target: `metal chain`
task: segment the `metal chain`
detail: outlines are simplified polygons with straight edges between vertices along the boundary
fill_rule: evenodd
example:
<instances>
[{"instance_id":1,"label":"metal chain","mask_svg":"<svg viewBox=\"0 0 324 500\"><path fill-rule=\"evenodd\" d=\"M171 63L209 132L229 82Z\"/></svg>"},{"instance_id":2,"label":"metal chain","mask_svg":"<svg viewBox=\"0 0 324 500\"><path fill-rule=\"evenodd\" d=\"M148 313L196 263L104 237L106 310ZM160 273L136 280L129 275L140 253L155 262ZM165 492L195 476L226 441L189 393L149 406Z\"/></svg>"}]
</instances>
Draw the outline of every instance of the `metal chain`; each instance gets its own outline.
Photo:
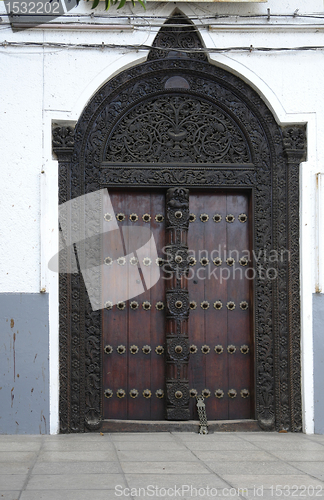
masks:
<instances>
[{"instance_id":1,"label":"metal chain","mask_svg":"<svg viewBox=\"0 0 324 500\"><path fill-rule=\"evenodd\" d=\"M206 409L204 401L204 397L202 395L198 395L196 396L197 404L197 408L199 419L199 434L208 434L208 424L206 412Z\"/></svg>"}]
</instances>

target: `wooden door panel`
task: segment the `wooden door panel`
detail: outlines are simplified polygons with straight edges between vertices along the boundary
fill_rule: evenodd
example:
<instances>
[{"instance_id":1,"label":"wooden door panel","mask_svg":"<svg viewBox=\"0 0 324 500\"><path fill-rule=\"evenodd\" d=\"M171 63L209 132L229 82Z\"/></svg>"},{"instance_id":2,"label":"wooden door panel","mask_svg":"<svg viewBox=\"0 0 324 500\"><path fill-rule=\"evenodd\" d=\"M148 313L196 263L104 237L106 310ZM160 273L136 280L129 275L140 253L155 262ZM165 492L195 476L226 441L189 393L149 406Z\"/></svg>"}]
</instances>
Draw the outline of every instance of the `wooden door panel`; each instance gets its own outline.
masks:
<instances>
[{"instance_id":1,"label":"wooden door panel","mask_svg":"<svg viewBox=\"0 0 324 500\"><path fill-rule=\"evenodd\" d=\"M112 391L112 395L104 398L104 418L111 419L160 420L164 418L164 398L156 396L156 390L164 391L165 366L163 353L157 355L156 347L161 346L164 350L164 311L156 308L158 302L164 303L164 280L160 280L153 286L149 288L156 278L156 273L159 268L156 259L155 244L161 255L164 244L164 224L155 220L155 214L164 214L164 193L132 192L111 191L110 195L115 215L124 214L126 218L119 222L120 233L116 235L116 240L122 239L122 246L116 241L114 248L122 249L121 256L126 256L126 263L120 267L120 282L116 279L111 282L107 273L103 275L102 289L104 294L110 293L115 297L119 290L124 295L126 279L128 300L123 298L126 306L121 311L115 303L110 310L105 309L103 315L103 327L104 345L111 345L113 349L111 354L104 354L104 389ZM145 229L147 233L149 227L154 236L154 241L147 239L150 244L145 246L141 229ZM106 245L104 236L103 259L111 252L111 238ZM119 345L126 349L121 355L117 351ZM142 219L145 213L152 218L146 222ZM139 285L145 290L139 294L135 293ZM138 264L134 265L129 262L133 258L138 259ZM117 390L123 389L122 397L118 397ZM148 303L148 310L143 307L144 302ZM133 222L130 218L131 214L135 215Z\"/></svg>"},{"instance_id":2,"label":"wooden door panel","mask_svg":"<svg viewBox=\"0 0 324 500\"><path fill-rule=\"evenodd\" d=\"M251 314L251 282L245 276L247 266L240 265L239 260L250 248L249 223L249 200L247 194L229 193L192 192L190 196L190 212L196 216L195 221L190 224L188 237L189 253L195 255L196 262L189 274L189 297L197 303L197 308L190 311L189 322L189 342L197 346L197 352L190 355L189 370L189 387L200 393L207 388L206 404L208 419L227 419L251 418ZM194 398L190 404L192 418L197 418ZM242 354L240 350L242 345L247 345L249 349L248 354ZM241 214L246 214L247 220L241 223L238 217ZM247 302L247 309L243 310L239 307L242 302ZM212 220L215 214L221 215L219 222ZM201 259L204 255L209 261L207 265ZM216 261L218 266L212 261L217 258L221 258L221 263ZM207 304L205 311L201 306L204 300ZM217 300L221 309L216 309L214 305ZM229 309L231 301L235 306L233 310ZM242 393L245 397L240 394L242 390L249 390ZM235 262L227 259L232 257ZM208 219L203 223L204 217Z\"/></svg>"}]
</instances>

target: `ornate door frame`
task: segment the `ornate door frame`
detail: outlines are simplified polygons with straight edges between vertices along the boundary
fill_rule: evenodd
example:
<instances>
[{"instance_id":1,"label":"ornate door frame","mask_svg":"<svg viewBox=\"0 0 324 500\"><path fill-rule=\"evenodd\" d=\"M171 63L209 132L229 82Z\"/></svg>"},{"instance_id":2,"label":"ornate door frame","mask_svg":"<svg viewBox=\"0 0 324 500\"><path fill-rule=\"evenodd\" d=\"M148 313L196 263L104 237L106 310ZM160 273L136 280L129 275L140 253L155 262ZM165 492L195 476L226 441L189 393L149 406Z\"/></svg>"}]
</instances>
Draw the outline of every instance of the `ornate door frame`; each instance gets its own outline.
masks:
<instances>
[{"instance_id":1,"label":"ornate door frame","mask_svg":"<svg viewBox=\"0 0 324 500\"><path fill-rule=\"evenodd\" d=\"M195 30L181 38L181 29L176 29L170 42L170 28L166 35L162 28L154 43L147 62L122 72L105 84L93 97L84 110L75 128L64 125L53 129L53 149L59 159L59 204L105 187L166 188L174 187L215 189L226 188L251 190L253 200L253 247L256 255L262 257L262 262L257 262L254 292L255 354L255 406L256 418L261 428L267 430L301 431L300 307L299 260L299 165L306 157L306 134L304 125L279 126L268 108L257 93L239 78L207 62L204 54L189 49L202 46ZM138 154L125 162L109 156L109 146L118 132L125 133L125 124L132 113L140 113L144 106L159 99L170 100L176 97L209 104L223 114L243 139L248 157L235 156L218 159L215 151L197 161L194 156L173 158L161 155L162 161L156 164L156 158ZM59 284L60 306L60 432L81 432L99 430L102 425L102 376L101 313L92 310L81 275L61 273ZM167 36L169 51L159 52ZM187 55L174 49L185 46ZM209 161L213 154L217 161ZM195 146L186 144L189 149Z\"/></svg>"}]
</instances>

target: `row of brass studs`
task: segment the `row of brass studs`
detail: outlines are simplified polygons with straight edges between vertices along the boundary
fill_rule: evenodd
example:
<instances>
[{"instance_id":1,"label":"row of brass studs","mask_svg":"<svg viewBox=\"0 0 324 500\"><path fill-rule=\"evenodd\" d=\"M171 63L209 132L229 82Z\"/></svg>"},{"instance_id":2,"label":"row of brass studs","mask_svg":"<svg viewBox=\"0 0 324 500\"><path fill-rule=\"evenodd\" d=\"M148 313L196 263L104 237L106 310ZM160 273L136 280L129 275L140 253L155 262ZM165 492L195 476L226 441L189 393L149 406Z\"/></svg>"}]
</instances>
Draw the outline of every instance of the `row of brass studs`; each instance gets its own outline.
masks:
<instances>
[{"instance_id":1,"label":"row of brass studs","mask_svg":"<svg viewBox=\"0 0 324 500\"><path fill-rule=\"evenodd\" d=\"M214 302L213 307L217 310L221 310L223 306L222 301L218 300ZM228 310L232 311L234 310L236 306L234 302L232 301L228 301L230 302L227 302L226 306ZM203 310L208 310L210 306L209 302L205 300L200 305ZM248 308L248 304L246 301L242 301L241 303L240 301L240 309L245 310L249 309ZM190 302L189 306L191 310L195 310L197 307L197 303L194 301L190 301Z\"/></svg>"},{"instance_id":2,"label":"row of brass studs","mask_svg":"<svg viewBox=\"0 0 324 500\"><path fill-rule=\"evenodd\" d=\"M202 257L199 262L202 266L206 267L210 262L208 258L207 257ZM193 266L197 264L197 260L192 256L188 256L188 262L190 266ZM215 266L221 266L223 262L221 258L217 257L212 260L212 261ZM245 257L241 257L238 262L242 266L247 266L249 260ZM235 263L235 259L232 257L230 257L226 259L226 264L229 266L233 266Z\"/></svg>"},{"instance_id":3,"label":"row of brass studs","mask_svg":"<svg viewBox=\"0 0 324 500\"><path fill-rule=\"evenodd\" d=\"M119 213L116 215L116 219L120 222L124 221L126 219L126 215L123 213ZM147 213L146 213L142 215L142 220L147 223L151 221L151 215ZM133 222L134 222L138 221L139 217L136 213L132 213L129 215L129 219ZM113 217L113 215L107 212L104 216L104 220L108 222L112 221ZM161 214L157 214L154 218L156 222L163 222L164 218L165 217Z\"/></svg>"},{"instance_id":4,"label":"row of brass studs","mask_svg":"<svg viewBox=\"0 0 324 500\"><path fill-rule=\"evenodd\" d=\"M214 351L218 354L222 354L224 351L224 349L222 345L217 345L214 347ZM248 354L249 350L248 346L244 344L240 347L240 351L243 355ZM229 345L227 348L227 352L230 354L234 354L236 352L237 348L233 345ZM203 354L207 354L210 352L211 348L207 345L202 345L201 350ZM191 346L190 344L189 350L191 354L194 354L198 352L198 349L196 345L192 344Z\"/></svg>"},{"instance_id":5,"label":"row of brass studs","mask_svg":"<svg viewBox=\"0 0 324 500\"><path fill-rule=\"evenodd\" d=\"M131 353L131 354L136 355L139 351L139 347L135 345L131 345L129 349ZM116 349L117 353L123 355L126 351L126 347L123 345L119 345ZM150 354L152 350L152 348L148 345L146 345L142 347L142 352L145 354ZM104 348L104 352L107 354L111 354L114 350L112 346L107 344ZM163 346L158 345L155 349L156 354L161 355L165 352Z\"/></svg>"},{"instance_id":6,"label":"row of brass studs","mask_svg":"<svg viewBox=\"0 0 324 500\"><path fill-rule=\"evenodd\" d=\"M152 259L146 256L142 261L143 265L147 267L152 264ZM134 256L129 259L129 263L134 266L137 266L139 263L139 259ZM127 262L125 257L119 257L116 261L119 266L124 266ZM199 262L202 266L206 267L210 262L207 257L202 257ZM188 256L188 265L193 266L197 264L197 260L192 256ZM109 256L104 259L104 264L108 266L112 265L114 261L112 257ZM238 262L242 266L247 266L249 260L245 257L241 257ZM221 258L218 257L213 259L212 263L213 262L215 266L221 266L223 262ZM226 264L229 266L233 266L235 263L235 259L231 257L226 259ZM160 267L164 264L164 260L160 257L155 260L156 265ZM182 262L182 256L176 256L175 260L177 264Z\"/></svg>"},{"instance_id":7,"label":"row of brass studs","mask_svg":"<svg viewBox=\"0 0 324 500\"><path fill-rule=\"evenodd\" d=\"M245 223L247 220L247 215L244 213L242 213L238 215L238 219L241 223ZM232 214L228 214L225 218L226 222L231 223L235 222L235 216ZM209 219L209 215L204 213L199 215L199 219L204 223L208 221ZM215 223L219 223L222 219L222 215L219 214L215 214L212 218ZM191 213L189 216L189 222L193 222L196 221L197 217L195 214Z\"/></svg>"},{"instance_id":8,"label":"row of brass studs","mask_svg":"<svg viewBox=\"0 0 324 500\"><path fill-rule=\"evenodd\" d=\"M129 259L129 263L134 266L137 266L139 263L139 259L133 256ZM123 266L126 264L126 258L124 257L118 257L116 261L118 265ZM142 261L143 265L146 266L150 266L152 263L152 259L148 257L145 257ZM113 261L112 257L109 256L104 259L104 264L108 266L112 265ZM159 266L163 265L163 259L159 258L157 258L155 262Z\"/></svg>"},{"instance_id":9,"label":"row of brass studs","mask_svg":"<svg viewBox=\"0 0 324 500\"><path fill-rule=\"evenodd\" d=\"M117 397L121 399L125 397L127 392L123 389L118 389L116 392ZM129 394L131 398L135 398L139 396L139 392L136 388L129 390ZM147 399L151 398L152 394L150 390L149 389L145 389L142 393L143 397ZM155 393L156 397L160 399L164 398L164 392L161 388L155 391ZM111 389L106 389L104 392L105 397L109 399L110 398L112 397L114 393Z\"/></svg>"},{"instance_id":10,"label":"row of brass studs","mask_svg":"<svg viewBox=\"0 0 324 500\"><path fill-rule=\"evenodd\" d=\"M217 389L214 393L215 397L220 399L224 397L224 391L221 389ZM242 389L240 392L241 397L243 398L247 398L251 395L250 394L248 389ZM232 399L234 399L237 395L237 391L234 389L230 389L227 394ZM211 396L211 391L208 389L204 389L201 394L202 394L204 398L207 398ZM190 392L190 397L194 398L198 395L198 391L195 389L190 389L189 394Z\"/></svg>"},{"instance_id":11,"label":"row of brass studs","mask_svg":"<svg viewBox=\"0 0 324 500\"><path fill-rule=\"evenodd\" d=\"M126 303L123 301L118 301L116 305L117 309L122 310L126 309ZM147 311L151 309L152 305L149 301L144 301L142 304L142 308ZM137 310L139 307L139 303L136 301L131 301L129 305L131 310ZM164 304L162 301L158 301L155 305L156 310L161 311L165 308ZM112 301L107 301L105 304L105 309L110 310L112 309L113 305Z\"/></svg>"}]
</instances>

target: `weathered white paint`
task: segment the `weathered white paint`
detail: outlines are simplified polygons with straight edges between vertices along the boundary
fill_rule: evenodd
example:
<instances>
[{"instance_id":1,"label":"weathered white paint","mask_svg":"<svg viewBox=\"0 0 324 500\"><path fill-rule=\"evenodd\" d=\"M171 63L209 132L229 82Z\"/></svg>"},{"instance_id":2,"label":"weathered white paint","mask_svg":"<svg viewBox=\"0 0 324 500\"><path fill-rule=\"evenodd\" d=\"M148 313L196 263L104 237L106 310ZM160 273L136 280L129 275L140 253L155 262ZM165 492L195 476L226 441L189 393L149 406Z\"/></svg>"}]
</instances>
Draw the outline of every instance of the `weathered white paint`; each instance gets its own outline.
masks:
<instances>
[{"instance_id":1,"label":"weathered white paint","mask_svg":"<svg viewBox=\"0 0 324 500\"><path fill-rule=\"evenodd\" d=\"M124 69L144 61L148 51L130 51L124 48L110 49L7 48L0 49L1 66L7 68L1 75L1 94L2 98L0 128L2 141L1 166L2 195L0 202L2 223L0 245L1 256L0 267L1 277L0 292L38 292L44 287L49 294L50 346L51 434L58 432L58 276L47 269L47 262L58 249L57 210L57 161L53 159L51 145L51 123L57 120L77 120L89 99L105 82ZM262 53L253 51L209 55L210 61L239 76L256 90L267 104L280 124L307 123L308 143L308 157L301 167L301 280L302 364L304 432L313 433L313 355L312 332L312 298L318 273L316 254L316 241L323 245L323 231L316 222L316 174L324 171L322 160L324 153L324 98L322 90L324 86L323 51ZM285 21L290 26L278 28L277 21L271 17L267 25L263 19L254 19L255 27L246 28L247 20L229 18L225 23L235 23L235 29L222 23L211 31L201 27L200 32L206 47L254 46L291 47L306 45L324 45L324 31L312 32L311 24L324 26L324 20L289 19ZM111 43L123 45L152 44L158 28L149 26L155 19L141 19L146 16L167 16L177 7L176 3L148 3L146 13L138 6L133 8L128 1L125 10L117 11L118 15L137 15L133 25L144 24L132 32L37 30L12 33L11 29L1 29L1 38L10 41L46 41L70 43ZM324 13L322 0L296 1L269 0L266 4L242 3L179 3L178 7L188 16L266 14L269 7L272 14L291 15L298 7L301 13ZM82 1L74 13L83 16L90 13L90 5ZM116 15L116 10L111 9L107 15L101 7L102 16ZM0 16L4 7L0 1ZM323 268L320 272L323 287ZM198 29L201 21L195 20ZM157 18L155 23L164 21Z\"/></svg>"}]
</instances>

